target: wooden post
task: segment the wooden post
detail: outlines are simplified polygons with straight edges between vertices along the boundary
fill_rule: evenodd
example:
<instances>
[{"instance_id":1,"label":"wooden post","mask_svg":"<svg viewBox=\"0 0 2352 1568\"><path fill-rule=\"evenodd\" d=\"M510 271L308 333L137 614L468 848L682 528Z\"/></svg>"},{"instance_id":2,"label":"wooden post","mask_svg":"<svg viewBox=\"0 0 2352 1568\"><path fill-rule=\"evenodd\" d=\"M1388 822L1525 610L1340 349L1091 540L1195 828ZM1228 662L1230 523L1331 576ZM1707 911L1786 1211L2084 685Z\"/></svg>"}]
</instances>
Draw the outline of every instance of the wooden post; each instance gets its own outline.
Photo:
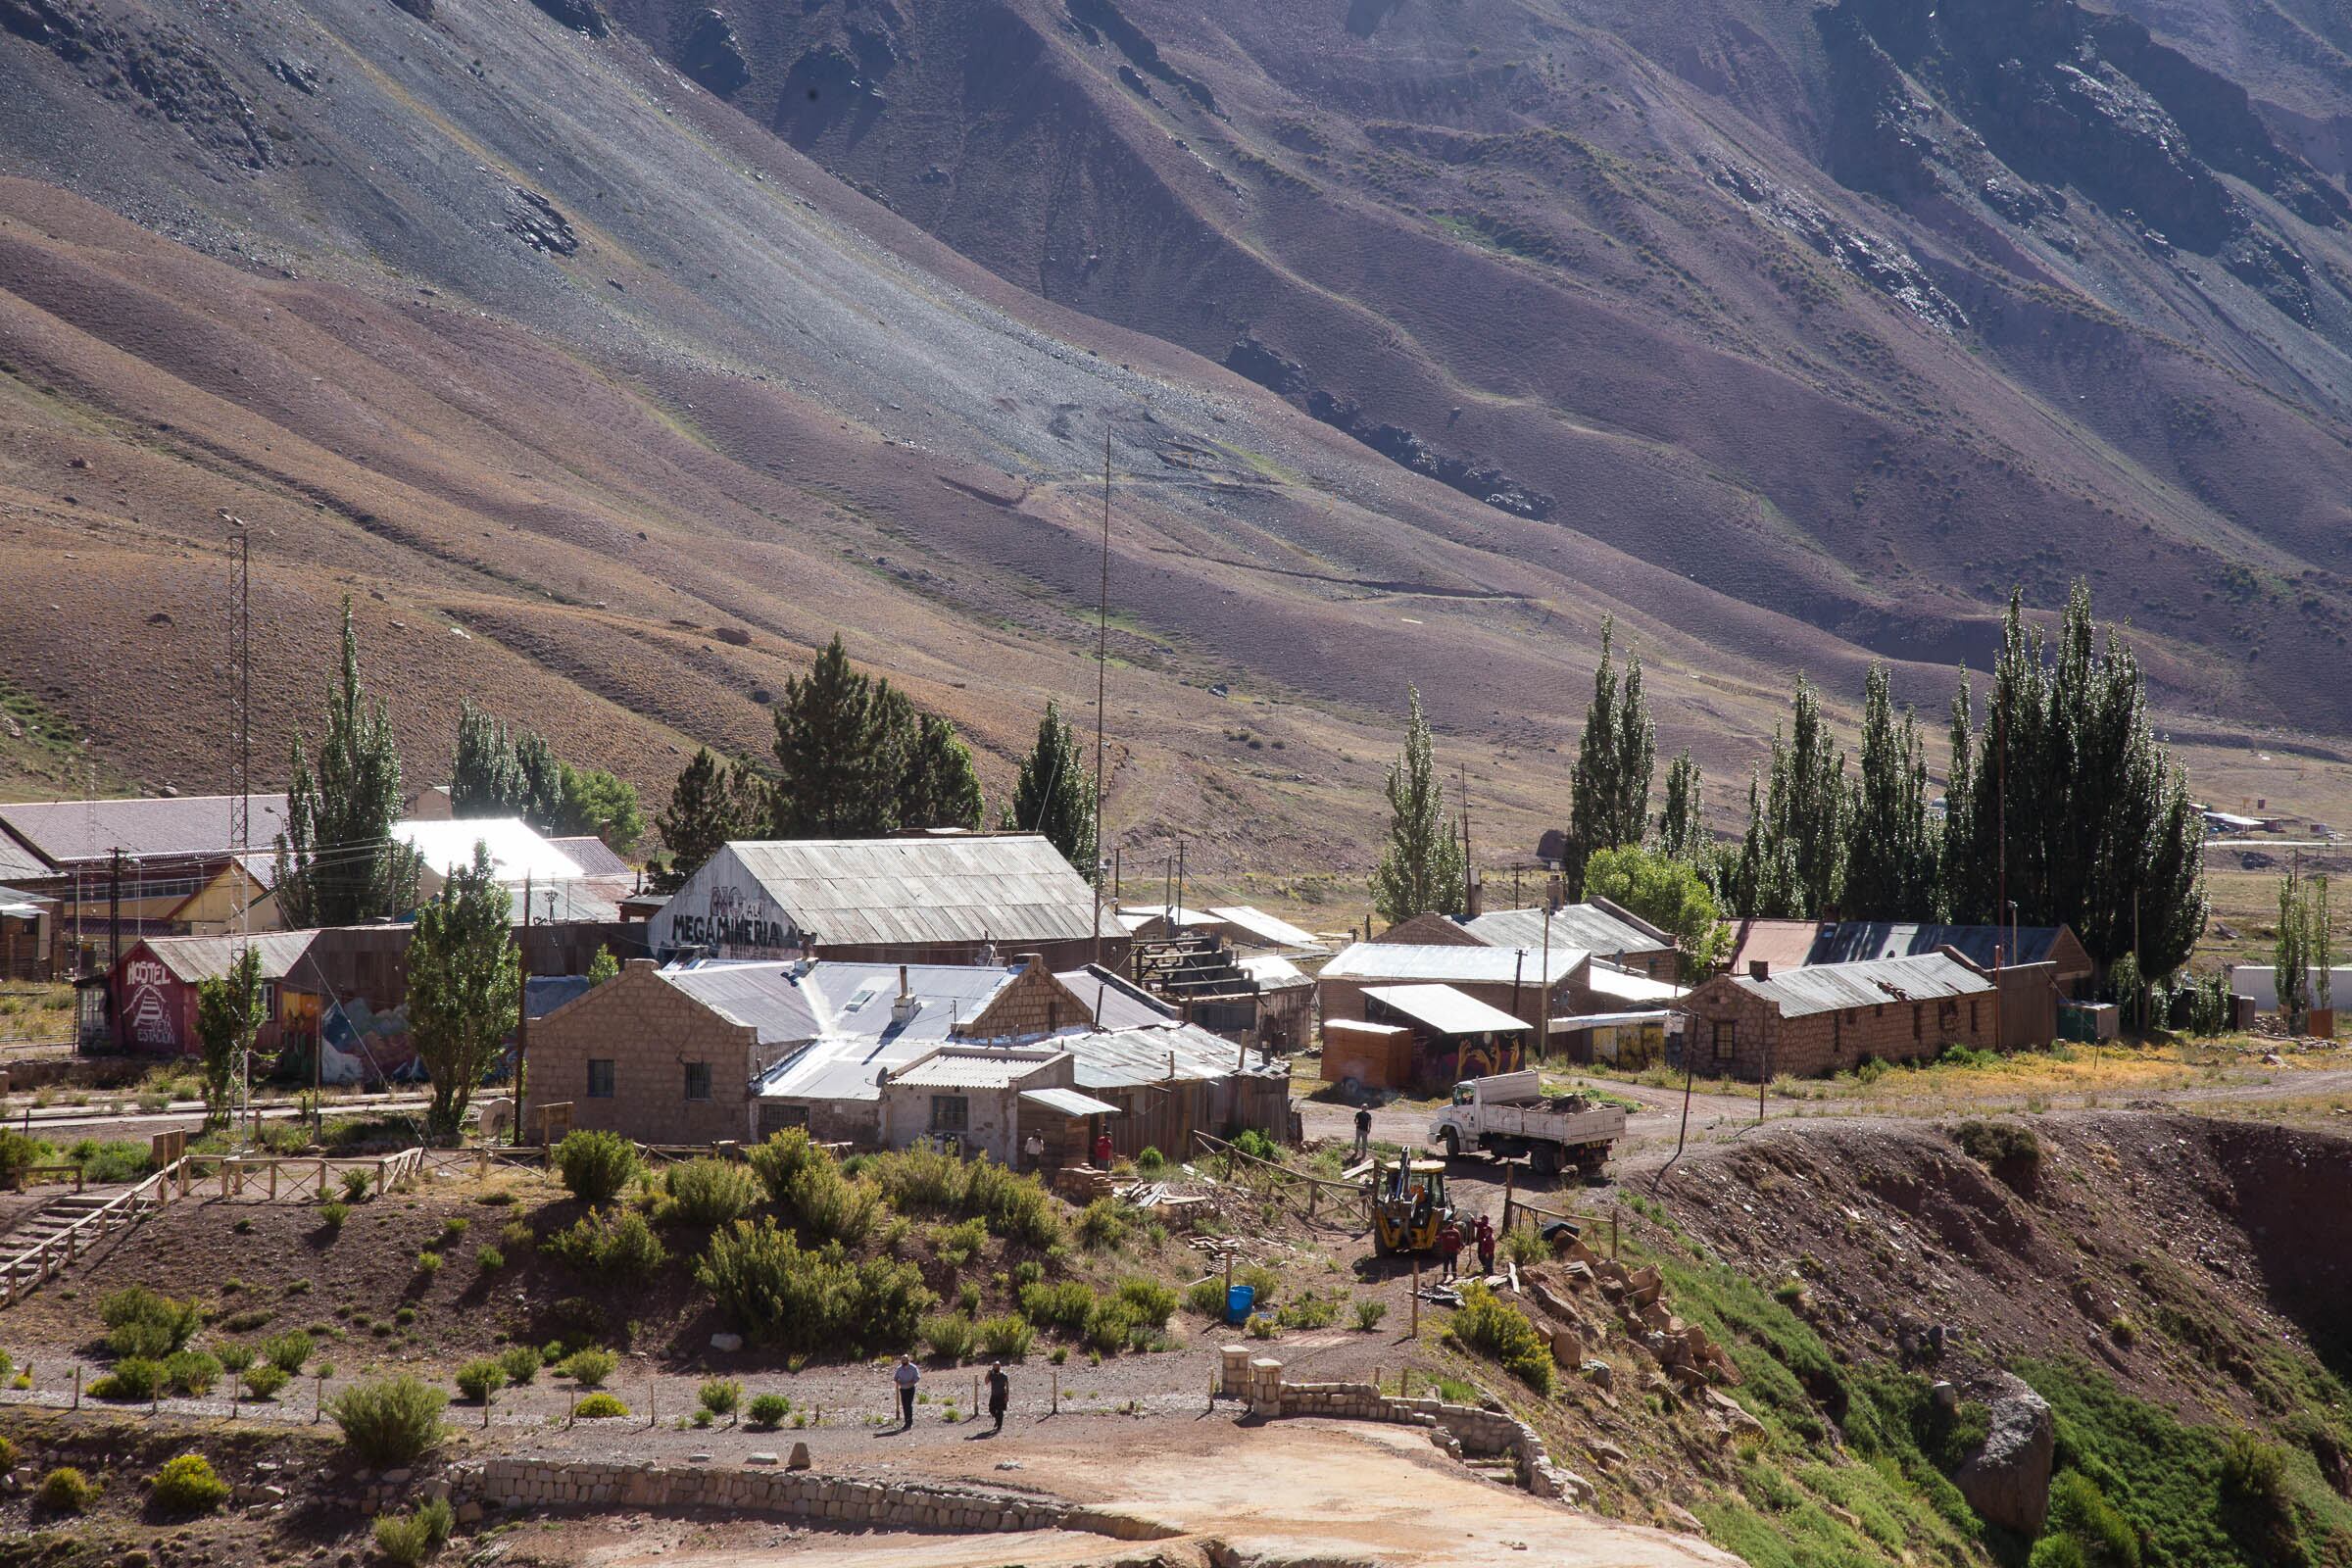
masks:
<instances>
[{"instance_id":1,"label":"wooden post","mask_svg":"<svg viewBox=\"0 0 2352 1568\"><path fill-rule=\"evenodd\" d=\"M279 1162L273 1158L268 1165L268 1183L267 1196L273 1202L277 1196L278 1170Z\"/></svg>"},{"instance_id":2,"label":"wooden post","mask_svg":"<svg viewBox=\"0 0 2352 1568\"><path fill-rule=\"evenodd\" d=\"M326 1158L322 1155L318 1161L317 1182L318 1193L322 1201L328 1195L328 1174Z\"/></svg>"},{"instance_id":3,"label":"wooden post","mask_svg":"<svg viewBox=\"0 0 2352 1568\"><path fill-rule=\"evenodd\" d=\"M1515 1173L1515 1166L1507 1161L1504 1166L1505 1184L1501 1229L1506 1234L1511 1230L1514 1199Z\"/></svg>"},{"instance_id":4,"label":"wooden post","mask_svg":"<svg viewBox=\"0 0 2352 1568\"><path fill-rule=\"evenodd\" d=\"M1051 1373L1051 1411L1054 1414L1058 1414L1058 1368L1052 1368Z\"/></svg>"},{"instance_id":5,"label":"wooden post","mask_svg":"<svg viewBox=\"0 0 2352 1568\"><path fill-rule=\"evenodd\" d=\"M1613 1207L1611 1213L1611 1260L1617 1260L1619 1253L1619 1212Z\"/></svg>"},{"instance_id":6,"label":"wooden post","mask_svg":"<svg viewBox=\"0 0 2352 1568\"><path fill-rule=\"evenodd\" d=\"M231 1420L235 1419L238 1413L238 1407L241 1400L241 1390L242 1372L232 1373L232 1397Z\"/></svg>"},{"instance_id":7,"label":"wooden post","mask_svg":"<svg viewBox=\"0 0 2352 1568\"><path fill-rule=\"evenodd\" d=\"M313 1424L318 1424L322 1417L323 1374L315 1374L314 1415Z\"/></svg>"},{"instance_id":8,"label":"wooden post","mask_svg":"<svg viewBox=\"0 0 2352 1568\"><path fill-rule=\"evenodd\" d=\"M1417 1252L1413 1254L1412 1279L1412 1295L1410 1298L1410 1325L1408 1331L1408 1338L1417 1339L1420 1298L1420 1259Z\"/></svg>"},{"instance_id":9,"label":"wooden post","mask_svg":"<svg viewBox=\"0 0 2352 1568\"><path fill-rule=\"evenodd\" d=\"M229 1187L230 1173L228 1156L222 1156L220 1162L219 1169L220 1192L220 1198L225 1200L229 1196Z\"/></svg>"},{"instance_id":10,"label":"wooden post","mask_svg":"<svg viewBox=\"0 0 2352 1568\"><path fill-rule=\"evenodd\" d=\"M74 1368L73 1387L73 1398L72 1409L78 1411L81 1396L81 1369L77 1363Z\"/></svg>"}]
</instances>

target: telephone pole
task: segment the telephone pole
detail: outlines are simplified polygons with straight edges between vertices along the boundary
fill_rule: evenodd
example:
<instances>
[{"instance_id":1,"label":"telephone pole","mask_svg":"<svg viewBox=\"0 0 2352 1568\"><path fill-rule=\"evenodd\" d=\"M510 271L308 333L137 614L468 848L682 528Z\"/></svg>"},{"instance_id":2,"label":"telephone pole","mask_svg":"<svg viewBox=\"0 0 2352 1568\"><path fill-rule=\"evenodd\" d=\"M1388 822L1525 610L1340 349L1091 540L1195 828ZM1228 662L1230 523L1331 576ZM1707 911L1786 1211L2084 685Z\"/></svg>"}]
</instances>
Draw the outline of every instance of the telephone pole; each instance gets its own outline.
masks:
<instances>
[{"instance_id":1,"label":"telephone pole","mask_svg":"<svg viewBox=\"0 0 2352 1568\"><path fill-rule=\"evenodd\" d=\"M1098 626L1097 744L1093 798L1094 865L1090 879L1094 886L1094 910L1092 962L1099 967L1102 958L1102 939L1103 856L1102 808L1104 794L1107 611L1111 493L1110 475L1111 436L1106 418L1103 445L1103 479Z\"/></svg>"}]
</instances>

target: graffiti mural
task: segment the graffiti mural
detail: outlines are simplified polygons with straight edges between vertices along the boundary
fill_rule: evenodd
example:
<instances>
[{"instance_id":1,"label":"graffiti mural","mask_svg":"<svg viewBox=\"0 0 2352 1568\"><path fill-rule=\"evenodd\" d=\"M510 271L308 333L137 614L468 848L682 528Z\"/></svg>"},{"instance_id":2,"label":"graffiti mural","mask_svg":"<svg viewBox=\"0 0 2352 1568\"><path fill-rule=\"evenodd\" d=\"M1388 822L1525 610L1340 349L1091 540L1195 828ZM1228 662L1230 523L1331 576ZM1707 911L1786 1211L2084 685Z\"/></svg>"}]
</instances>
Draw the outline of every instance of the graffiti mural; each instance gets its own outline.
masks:
<instances>
[{"instance_id":1,"label":"graffiti mural","mask_svg":"<svg viewBox=\"0 0 2352 1568\"><path fill-rule=\"evenodd\" d=\"M174 1053L181 1049L177 1024L180 1007L175 986L164 964L152 958L137 958L124 965L123 1027L126 1042L144 1049Z\"/></svg>"},{"instance_id":2,"label":"graffiti mural","mask_svg":"<svg viewBox=\"0 0 2352 1568\"><path fill-rule=\"evenodd\" d=\"M787 916L770 903L763 889L755 884L750 889L720 884L710 889L705 911L697 912L678 908L676 899L663 912L669 922L669 945L706 948L715 956L731 958L779 958L797 956L800 937Z\"/></svg>"}]
</instances>

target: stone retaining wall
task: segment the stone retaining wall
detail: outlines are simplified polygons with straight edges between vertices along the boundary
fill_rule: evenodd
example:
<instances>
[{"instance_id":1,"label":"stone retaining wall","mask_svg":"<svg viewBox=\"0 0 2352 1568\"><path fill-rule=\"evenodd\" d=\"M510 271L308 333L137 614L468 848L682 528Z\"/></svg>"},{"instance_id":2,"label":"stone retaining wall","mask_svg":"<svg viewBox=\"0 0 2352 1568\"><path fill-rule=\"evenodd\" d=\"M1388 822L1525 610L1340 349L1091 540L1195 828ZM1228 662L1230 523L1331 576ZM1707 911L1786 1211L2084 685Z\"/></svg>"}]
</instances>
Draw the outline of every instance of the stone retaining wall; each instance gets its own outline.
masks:
<instances>
[{"instance_id":1,"label":"stone retaining wall","mask_svg":"<svg viewBox=\"0 0 2352 1568\"><path fill-rule=\"evenodd\" d=\"M1526 1489L1540 1496L1582 1498L1592 1491L1585 1480L1552 1464L1540 1435L1506 1412L1426 1398L1386 1396L1370 1383L1295 1383L1284 1380L1282 1363L1269 1357L1252 1357L1247 1347L1225 1347L1222 1351L1220 1393L1248 1401L1251 1414L1262 1418L1304 1417L1376 1421L1424 1427L1443 1434L1448 1450L1479 1456L1507 1455L1516 1461Z\"/></svg>"},{"instance_id":2,"label":"stone retaining wall","mask_svg":"<svg viewBox=\"0 0 2352 1568\"><path fill-rule=\"evenodd\" d=\"M462 1502L527 1508L720 1508L733 1512L773 1512L848 1526L970 1533L1070 1530L1128 1540L1166 1539L1174 1531L1133 1516L1011 1493L942 1484L888 1483L771 1468L775 1456L755 1456L752 1469L504 1459L461 1463L446 1473L452 1495Z\"/></svg>"}]
</instances>

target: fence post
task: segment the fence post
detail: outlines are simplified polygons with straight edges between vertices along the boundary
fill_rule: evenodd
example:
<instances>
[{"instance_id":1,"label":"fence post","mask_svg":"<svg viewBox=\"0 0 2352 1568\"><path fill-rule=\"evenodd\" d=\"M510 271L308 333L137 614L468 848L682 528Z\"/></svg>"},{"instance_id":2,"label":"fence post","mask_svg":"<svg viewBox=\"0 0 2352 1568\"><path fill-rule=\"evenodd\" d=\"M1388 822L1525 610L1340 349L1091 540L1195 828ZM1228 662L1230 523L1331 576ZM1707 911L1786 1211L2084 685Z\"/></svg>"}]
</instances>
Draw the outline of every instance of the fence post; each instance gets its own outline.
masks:
<instances>
[{"instance_id":1,"label":"fence post","mask_svg":"<svg viewBox=\"0 0 2352 1568\"><path fill-rule=\"evenodd\" d=\"M219 1166L220 1198L225 1200L229 1196L230 1164L228 1156L221 1156Z\"/></svg>"},{"instance_id":2,"label":"fence post","mask_svg":"<svg viewBox=\"0 0 2352 1568\"><path fill-rule=\"evenodd\" d=\"M74 1368L72 1409L78 1411L81 1398L81 1367L77 1364Z\"/></svg>"},{"instance_id":3,"label":"fence post","mask_svg":"<svg viewBox=\"0 0 2352 1568\"><path fill-rule=\"evenodd\" d=\"M1412 1273L1412 1294L1410 1299L1410 1323L1407 1338L1417 1339L1420 1298L1420 1258L1417 1252L1413 1254Z\"/></svg>"},{"instance_id":4,"label":"fence post","mask_svg":"<svg viewBox=\"0 0 2352 1568\"><path fill-rule=\"evenodd\" d=\"M315 1378L314 1415L313 1424L318 1424L322 1417L322 1397L324 1373L317 1373Z\"/></svg>"},{"instance_id":5,"label":"fence post","mask_svg":"<svg viewBox=\"0 0 2352 1568\"><path fill-rule=\"evenodd\" d=\"M1611 1224L1611 1260L1617 1260L1619 1253L1619 1214L1616 1208L1612 1207L1610 1218Z\"/></svg>"},{"instance_id":6,"label":"fence post","mask_svg":"<svg viewBox=\"0 0 2352 1568\"><path fill-rule=\"evenodd\" d=\"M1505 1183L1501 1230L1507 1234L1511 1228L1514 1200L1515 1176L1515 1166L1506 1162L1504 1167Z\"/></svg>"},{"instance_id":7,"label":"fence post","mask_svg":"<svg viewBox=\"0 0 2352 1568\"><path fill-rule=\"evenodd\" d=\"M268 1187L267 1196L273 1202L277 1196L277 1192L279 1161L273 1158L270 1162L268 1168Z\"/></svg>"}]
</instances>

